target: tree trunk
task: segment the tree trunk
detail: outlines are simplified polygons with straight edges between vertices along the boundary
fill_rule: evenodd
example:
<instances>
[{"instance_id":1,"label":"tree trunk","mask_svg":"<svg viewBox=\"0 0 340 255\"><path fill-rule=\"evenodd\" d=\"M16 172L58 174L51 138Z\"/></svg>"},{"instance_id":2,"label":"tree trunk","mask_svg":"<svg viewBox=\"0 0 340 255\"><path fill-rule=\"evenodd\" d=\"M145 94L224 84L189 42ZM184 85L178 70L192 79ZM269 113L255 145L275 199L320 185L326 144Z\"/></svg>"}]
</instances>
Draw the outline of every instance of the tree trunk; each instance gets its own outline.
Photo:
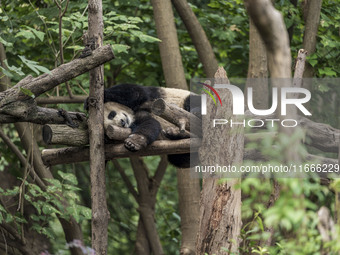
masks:
<instances>
[{"instance_id":1,"label":"tree trunk","mask_svg":"<svg viewBox=\"0 0 340 255\"><path fill-rule=\"evenodd\" d=\"M274 7L270 0L245 0L246 7L249 14L265 43L267 55L269 71L272 79L272 86L279 88L292 86L290 81L291 75L291 55L289 45L288 33L285 27L282 15ZM285 151L285 157L286 161L295 162L295 163L299 162L299 159L297 150L299 141L294 141ZM283 117L289 119L296 119L296 107L289 107L287 111L287 115ZM288 136L291 136L295 130L291 128L285 128L280 125L280 132ZM280 115L277 117L281 120L284 118ZM280 112L280 104L277 113L278 115Z\"/></svg>"},{"instance_id":2,"label":"tree trunk","mask_svg":"<svg viewBox=\"0 0 340 255\"><path fill-rule=\"evenodd\" d=\"M159 44L160 53L162 64L163 71L165 78L166 86L172 88L187 89L187 86L179 46L176 28L175 26L174 19L171 2L170 0L152 0L153 12L156 25L157 35L161 41Z\"/></svg>"},{"instance_id":3,"label":"tree trunk","mask_svg":"<svg viewBox=\"0 0 340 255\"><path fill-rule=\"evenodd\" d=\"M189 169L177 169L177 186L179 197L179 214L181 218L182 243L181 250L181 255L195 255L196 238L199 219L199 204L200 200L199 179L192 177Z\"/></svg>"},{"instance_id":4,"label":"tree trunk","mask_svg":"<svg viewBox=\"0 0 340 255\"><path fill-rule=\"evenodd\" d=\"M304 36L303 41L303 49L307 51L308 55L314 54L316 47L317 35L320 18L321 7L322 5L322 0L311 0L307 2L306 13L306 20ZM314 70L312 66L308 63L307 63L305 68L304 77L306 78L310 78L314 76ZM303 85L308 89L311 89L311 84L308 82Z\"/></svg>"},{"instance_id":5,"label":"tree trunk","mask_svg":"<svg viewBox=\"0 0 340 255\"><path fill-rule=\"evenodd\" d=\"M89 130L90 152L91 186L92 214L92 246L98 255L103 255L107 254L107 231L109 215L106 200L105 165L104 137L103 116L104 94L104 74L103 65L90 71L89 112L89 119L88 124ZM92 46L94 49L103 45L103 31L102 2L101 0L89 0L88 3L89 7L88 18L89 27L88 34L88 43L92 42Z\"/></svg>"},{"instance_id":6,"label":"tree trunk","mask_svg":"<svg viewBox=\"0 0 340 255\"><path fill-rule=\"evenodd\" d=\"M249 19L250 28L249 33L249 60L247 80L245 91L245 95L247 95L247 88L252 86L253 90L253 106L257 109L268 109L269 92L268 85L268 79L267 56L265 46L252 20Z\"/></svg>"},{"instance_id":7,"label":"tree trunk","mask_svg":"<svg viewBox=\"0 0 340 255\"><path fill-rule=\"evenodd\" d=\"M167 87L187 89L187 86L179 46L174 20L172 8L170 0L152 0L151 3L152 3L158 38L162 41L159 45L163 71ZM194 245L196 237L198 224L193 224L199 215L199 207L196 203L199 195L199 178L187 178L187 173L191 169L177 169L177 182L192 189L179 189L180 192L185 190L185 193L179 193L179 197L184 198L179 200L179 207L183 209L181 211L180 209L182 238L181 250L181 254L191 254L196 250ZM191 217L185 217L191 214Z\"/></svg>"},{"instance_id":8,"label":"tree trunk","mask_svg":"<svg viewBox=\"0 0 340 255\"><path fill-rule=\"evenodd\" d=\"M234 179L219 185L219 180L215 177L203 178L202 195L201 193L200 222L197 239L196 254L226 254L226 249L230 253L232 252L237 253L239 248L241 229L241 189L234 189L234 186L240 182L240 179ZM212 166L218 164L224 166L232 165L242 162L244 142L242 125L232 128L218 126L212 129L210 123L214 117L222 116L228 120L232 115L232 102L230 93L222 93L222 89L217 89L220 93L224 107L216 107L211 100L208 103L206 116L203 117L202 131L203 135L202 141L202 145L199 150L199 153L202 166ZM215 84L230 83L223 68L219 67L215 77ZM217 82L216 78L221 78Z\"/></svg>"},{"instance_id":9,"label":"tree trunk","mask_svg":"<svg viewBox=\"0 0 340 255\"><path fill-rule=\"evenodd\" d=\"M164 254L163 250L158 233L154 215L155 211L156 195L158 190L158 186L154 186L148 174L148 169L145 165L143 159L136 157L130 157L131 164L133 169L137 184L138 192L138 201L139 208L138 208L143 225L145 233L148 238L151 249L153 252L153 254L162 255ZM165 172L165 167L163 170L163 176ZM145 249L147 247L145 243L144 245Z\"/></svg>"},{"instance_id":10,"label":"tree trunk","mask_svg":"<svg viewBox=\"0 0 340 255\"><path fill-rule=\"evenodd\" d=\"M209 78L213 78L216 71L218 67L218 63L216 59L211 45L202 27L193 11L186 0L172 0L172 2L183 22L190 36L198 54L199 59L203 66L205 74Z\"/></svg>"}]
</instances>

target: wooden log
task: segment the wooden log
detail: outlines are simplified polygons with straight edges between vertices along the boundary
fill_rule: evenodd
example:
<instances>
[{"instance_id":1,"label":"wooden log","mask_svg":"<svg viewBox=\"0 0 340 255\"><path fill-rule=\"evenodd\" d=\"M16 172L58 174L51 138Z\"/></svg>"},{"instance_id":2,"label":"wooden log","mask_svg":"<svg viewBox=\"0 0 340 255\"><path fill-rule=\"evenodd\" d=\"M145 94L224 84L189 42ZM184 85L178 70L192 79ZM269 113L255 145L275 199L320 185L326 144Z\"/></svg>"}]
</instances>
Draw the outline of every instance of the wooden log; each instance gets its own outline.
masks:
<instances>
[{"instance_id":1,"label":"wooden log","mask_svg":"<svg viewBox=\"0 0 340 255\"><path fill-rule=\"evenodd\" d=\"M338 152L338 146L340 139L340 131L326 124L314 122L304 117L298 117L298 122L302 128L306 131L306 138L304 142L306 145L314 147L322 151L327 152L331 152L335 153ZM88 144L88 139L81 138L84 134L83 130L79 131L82 133L77 132L78 129L72 130L72 128L69 128L73 135L68 135L68 132L59 132L58 136L66 135L65 139L60 137L55 139L51 138L50 140L46 138L47 144L59 144L63 144L62 141L66 141L64 145L77 146L82 146ZM128 129L116 127L109 127L106 132L110 139L121 141L126 139L131 133L131 129ZM265 132L262 133L250 134L245 135L246 142L250 141L255 136L257 141L261 140L263 136L274 136L277 134L272 134ZM165 121L161 122L162 120L160 117L156 116L158 121L160 121L163 128L165 128L167 124L170 127L176 127L170 123ZM189 132L185 130L187 137L197 138L198 137ZM57 125L47 125L52 129L47 131L52 133L52 137L53 135L54 126L58 129ZM260 119L270 119L270 116L254 116L255 118ZM165 139L163 136L158 139ZM54 143L54 141L61 141L57 143ZM75 142L71 141L75 138ZM85 143L81 143L82 140Z\"/></svg>"},{"instance_id":2,"label":"wooden log","mask_svg":"<svg viewBox=\"0 0 340 255\"><path fill-rule=\"evenodd\" d=\"M4 107L11 103L15 104L17 101L30 99L31 97L25 94L20 90L18 85L34 94L36 97L60 84L70 80L84 73L113 59L114 55L111 45L107 45L98 48L93 51L91 55L85 58L81 58L75 59L68 63L61 65L50 72L31 79L23 83L19 83L13 87L5 91L0 93L0 112L6 114Z\"/></svg>"},{"instance_id":3,"label":"wooden log","mask_svg":"<svg viewBox=\"0 0 340 255\"><path fill-rule=\"evenodd\" d=\"M53 97L38 97L36 100L37 104L75 104L84 103L87 97L85 96L74 96L71 98L68 96L61 96L57 97L51 96Z\"/></svg>"},{"instance_id":4,"label":"wooden log","mask_svg":"<svg viewBox=\"0 0 340 255\"><path fill-rule=\"evenodd\" d=\"M89 143L89 139L87 127L73 128L70 127L66 125L47 124L43 126L42 133L43 139L46 144L51 145L49 144L54 144L74 146L81 146L85 145Z\"/></svg>"},{"instance_id":5,"label":"wooden log","mask_svg":"<svg viewBox=\"0 0 340 255\"><path fill-rule=\"evenodd\" d=\"M196 151L200 145L201 140L197 138L192 139L172 140L162 140L156 141L150 145L146 148L142 150L135 152L128 151L124 146L124 144L105 144L105 156L106 160L110 160L114 158L120 158L132 156L147 156L151 155L174 154L180 154L192 152ZM72 147L56 149L46 149L42 151L42 157L44 164L49 166L61 164L68 164L78 162L89 161L89 148L87 145L82 147Z\"/></svg>"},{"instance_id":6,"label":"wooden log","mask_svg":"<svg viewBox=\"0 0 340 255\"><path fill-rule=\"evenodd\" d=\"M181 108L174 104L168 104L162 99L159 99L155 100L151 109L154 114L163 118L179 127L181 132L185 132L185 129L198 136L201 136L201 121L198 117L191 113Z\"/></svg>"},{"instance_id":7,"label":"wooden log","mask_svg":"<svg viewBox=\"0 0 340 255\"><path fill-rule=\"evenodd\" d=\"M319 123L314 122L304 117L299 117L298 120L299 125L306 131L306 139L305 144L312 146L322 151L327 152L331 152L336 153L338 152L338 148L340 141L340 130L334 128L327 124Z\"/></svg>"}]
</instances>

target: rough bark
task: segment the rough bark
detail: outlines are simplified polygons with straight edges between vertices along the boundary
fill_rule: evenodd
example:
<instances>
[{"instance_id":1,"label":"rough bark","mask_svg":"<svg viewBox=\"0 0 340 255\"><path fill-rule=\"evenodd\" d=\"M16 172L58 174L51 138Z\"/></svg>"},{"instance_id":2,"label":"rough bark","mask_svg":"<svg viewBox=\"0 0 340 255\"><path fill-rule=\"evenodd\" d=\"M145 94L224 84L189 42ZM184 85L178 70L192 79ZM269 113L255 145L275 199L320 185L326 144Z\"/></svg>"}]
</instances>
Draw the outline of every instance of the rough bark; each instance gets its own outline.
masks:
<instances>
[{"instance_id":1,"label":"rough bark","mask_svg":"<svg viewBox=\"0 0 340 255\"><path fill-rule=\"evenodd\" d=\"M201 127L201 122L199 118L193 114L189 112L188 112L174 104L168 104L162 99L158 99L153 103L152 112L158 116L159 116L172 123L179 127L180 131L183 132L187 130L198 136L202 135L201 134L200 125Z\"/></svg>"},{"instance_id":2,"label":"rough bark","mask_svg":"<svg viewBox=\"0 0 340 255\"><path fill-rule=\"evenodd\" d=\"M1 69L0 71L0 92L7 90L9 87L10 89L10 79L1 72ZM5 66L6 54L5 49L2 43L0 43L0 65L5 68L8 68Z\"/></svg>"},{"instance_id":3,"label":"rough bark","mask_svg":"<svg viewBox=\"0 0 340 255\"><path fill-rule=\"evenodd\" d=\"M37 104L76 104L83 103L86 99L88 97L84 96L73 96L72 98L65 96L61 96L57 97L41 97L36 99Z\"/></svg>"},{"instance_id":4,"label":"rough bark","mask_svg":"<svg viewBox=\"0 0 340 255\"><path fill-rule=\"evenodd\" d=\"M322 3L322 0L311 0L307 3L306 12L306 16L305 29L303 41L303 48L307 51L308 55L310 55L314 53L316 48L317 36L318 28L320 19L320 15ZM312 66L308 63L307 62L304 74L304 78L309 78L314 76L314 70ZM311 84L307 82L303 85L308 89L311 89Z\"/></svg>"},{"instance_id":5,"label":"rough bark","mask_svg":"<svg viewBox=\"0 0 340 255\"><path fill-rule=\"evenodd\" d=\"M52 70L50 74L45 74L35 78L29 76L20 81L17 85L3 92L0 92L0 123L31 122L40 124L53 123L60 124L65 123L65 119L60 115L58 110L46 108L37 107L32 97L24 94L19 88L20 87L31 91L34 95L36 97L45 92L62 83L88 71L93 68L110 60L114 57L112 49L110 45L108 45L93 51L92 55L82 59L77 59ZM81 113L69 113L70 117L74 122L79 122L79 116L85 116Z\"/></svg>"},{"instance_id":6,"label":"rough bark","mask_svg":"<svg viewBox=\"0 0 340 255\"><path fill-rule=\"evenodd\" d=\"M139 195L137 201L139 206L138 210L141 218L143 222L143 226L145 227L145 231L148 238L151 249L154 254L164 255L163 249L157 231L156 224L154 214L155 214L155 210L156 196L158 188L157 186L155 190L150 179L148 175L148 170L142 158L136 157L132 157L130 158L136 181ZM165 169L162 170L165 172Z\"/></svg>"},{"instance_id":7,"label":"rough bark","mask_svg":"<svg viewBox=\"0 0 340 255\"><path fill-rule=\"evenodd\" d=\"M75 146L79 146L86 145L89 143L89 136L88 132L87 127L79 128L72 128L66 125L59 125L51 124L49 125L44 125L42 131L43 140L46 144L50 145L51 144L55 144Z\"/></svg>"},{"instance_id":8,"label":"rough bark","mask_svg":"<svg viewBox=\"0 0 340 255\"><path fill-rule=\"evenodd\" d=\"M163 71L167 87L187 89L181 54L180 55L179 45L174 20L172 8L170 0L151 0L158 37L161 41L159 44L161 58ZM199 179L195 178L186 178L186 172L190 169L177 169L177 178L187 181L185 185L194 188L189 193L183 194L179 194L180 198L186 196L187 200L181 200L178 202L188 201L188 204L178 205L182 208L189 208L191 209L196 208L193 212L198 212L199 208L196 204L189 205L196 199L194 197L190 199L189 196L198 193L200 188L199 185ZM187 217L183 217L181 223L182 238L181 251L191 250L195 250L195 247L191 245L195 242L197 230L197 225L192 224L192 221L186 221ZM191 212L187 211L185 214L189 215ZM192 143L194 146L193 138ZM194 218L196 215L192 215Z\"/></svg>"},{"instance_id":9,"label":"rough bark","mask_svg":"<svg viewBox=\"0 0 340 255\"><path fill-rule=\"evenodd\" d=\"M305 70L305 66L307 51L303 49L300 49L297 56L295 68L294 74L293 87L298 87L298 88L302 87L302 82L303 74Z\"/></svg>"},{"instance_id":10,"label":"rough bark","mask_svg":"<svg viewBox=\"0 0 340 255\"><path fill-rule=\"evenodd\" d=\"M245 5L248 12L261 37L264 42L266 47L269 71L272 78L291 78L291 56L290 52L288 34L286 29L284 23L282 16L273 6L270 0L245 0Z\"/></svg>"},{"instance_id":11,"label":"rough bark","mask_svg":"<svg viewBox=\"0 0 340 255\"><path fill-rule=\"evenodd\" d=\"M203 179L200 213L200 224L197 239L196 254L225 254L226 252L220 249L223 247L231 252L237 252L239 247L241 228L241 190L232 188L241 181L237 178L219 185L218 179L212 177ZM234 128L231 133L231 127L215 127L213 130L210 126L210 121L216 116L223 116L228 120L232 115L232 102L230 93L224 93L220 90L221 99L225 105L223 108L214 106L213 102L210 100L207 107L207 114L203 119L202 130L203 136L202 141L202 145L199 150L201 165L205 166L216 165L216 163L227 166L242 162L243 158L243 149L244 145L243 130L241 126ZM220 67L216 73L215 78L215 84L225 83L229 83L224 69Z\"/></svg>"},{"instance_id":12,"label":"rough bark","mask_svg":"<svg viewBox=\"0 0 340 255\"><path fill-rule=\"evenodd\" d=\"M149 242L147 236L146 232L145 227L141 218L140 218L138 222L136 235L135 250L135 254L138 255L147 255L151 254L151 250Z\"/></svg>"},{"instance_id":13,"label":"rough bark","mask_svg":"<svg viewBox=\"0 0 340 255\"><path fill-rule=\"evenodd\" d=\"M26 100L31 99L31 96L25 94L18 89L20 87L24 88L30 91L34 94L35 98L47 91L62 83L80 75L104 63L109 61L114 58L114 54L110 45L108 45L99 48L92 52L92 55L85 58L76 59L68 63L62 65L54 69L48 74L44 74L38 77L34 78L28 79L24 82L20 82L13 87L5 91L0 93L0 112L3 112L3 108L4 106L17 101L22 101Z\"/></svg>"},{"instance_id":14,"label":"rough bark","mask_svg":"<svg viewBox=\"0 0 340 255\"><path fill-rule=\"evenodd\" d=\"M181 255L192 255L196 254L194 249L196 244L196 235L198 231L199 217L199 210L196 209L199 208L200 196L200 192L199 187L197 184L198 178L192 178L191 173L188 169L180 170L180 168L177 172L177 186L179 197L179 213L181 217L182 245L180 252ZM186 181L192 179L197 181ZM195 234L193 237L192 230Z\"/></svg>"},{"instance_id":15,"label":"rough bark","mask_svg":"<svg viewBox=\"0 0 340 255\"><path fill-rule=\"evenodd\" d=\"M128 151L123 144L105 144L105 157L107 161L114 158L120 158L134 156L148 156L152 155L175 154L181 154L190 152L190 144L193 150L197 149L200 145L200 139L196 138L190 138L192 139L172 140L174 141L166 140L162 140L156 141L143 150L135 152ZM89 147L66 147L68 148L52 149L46 149L42 151L42 158L45 165L50 166L60 164L66 164L78 162L89 161Z\"/></svg>"},{"instance_id":16,"label":"rough bark","mask_svg":"<svg viewBox=\"0 0 340 255\"><path fill-rule=\"evenodd\" d=\"M182 58L180 52L178 40L171 3L171 0L152 0L153 12L156 25L157 35L160 40L159 46L162 65L164 75L166 84L167 87L184 89L188 89L187 88L182 61Z\"/></svg>"},{"instance_id":17,"label":"rough bark","mask_svg":"<svg viewBox=\"0 0 340 255\"><path fill-rule=\"evenodd\" d=\"M245 0L246 9L258 30L264 42L266 47L269 71L272 79L272 86L277 88L290 87L291 69L291 55L290 51L288 33L285 27L282 15L274 7L270 0ZM286 162L300 162L298 150L297 152L299 141L294 141L288 146L284 152ZM279 115L278 117L281 121L283 118L292 119L296 119L297 115L295 107L288 107L286 116ZM295 130L294 129L286 128L280 126L280 132L287 136L291 136ZM279 104L277 115L280 111L281 107Z\"/></svg>"},{"instance_id":18,"label":"rough bark","mask_svg":"<svg viewBox=\"0 0 340 255\"><path fill-rule=\"evenodd\" d=\"M0 114L0 123L8 123L25 122L29 122L37 124L49 124L47 123L56 124L66 124L67 122L65 118L61 115L59 110L50 108L38 107L37 108L33 100L29 100L25 101L18 101L7 106L6 107L6 111L12 115ZM70 119L75 125L79 125L86 119L86 115L84 113L76 112L67 112Z\"/></svg>"},{"instance_id":19,"label":"rough bark","mask_svg":"<svg viewBox=\"0 0 340 255\"><path fill-rule=\"evenodd\" d=\"M256 28L251 19L249 19L250 28L249 31L249 57L248 72L246 85L245 92L245 96L247 93L247 88L252 86L253 90L253 106L257 109L268 109L269 92L268 83L268 77L267 58L265 46Z\"/></svg>"},{"instance_id":20,"label":"rough bark","mask_svg":"<svg viewBox=\"0 0 340 255\"><path fill-rule=\"evenodd\" d=\"M172 2L183 22L190 36L198 54L199 60L203 64L204 72L208 78L213 78L216 71L218 67L218 63L216 59L211 45L207 37L205 32L202 27L193 11L186 0L172 0Z\"/></svg>"},{"instance_id":21,"label":"rough bark","mask_svg":"<svg viewBox=\"0 0 340 255\"><path fill-rule=\"evenodd\" d=\"M108 239L107 232L109 213L107 208L106 197L105 166L104 133L103 123L104 119L103 115L104 109L104 71L103 66L99 66L89 72L90 76L89 107L89 118L88 122L90 147L89 148L91 175L90 173L91 183L92 232L92 247L96 252L96 254L103 255L107 254L107 249ZM97 48L103 45L103 31L102 2L101 0L89 0L88 3L89 8L88 17L89 28L88 31L88 40L93 42L92 47Z\"/></svg>"}]
</instances>

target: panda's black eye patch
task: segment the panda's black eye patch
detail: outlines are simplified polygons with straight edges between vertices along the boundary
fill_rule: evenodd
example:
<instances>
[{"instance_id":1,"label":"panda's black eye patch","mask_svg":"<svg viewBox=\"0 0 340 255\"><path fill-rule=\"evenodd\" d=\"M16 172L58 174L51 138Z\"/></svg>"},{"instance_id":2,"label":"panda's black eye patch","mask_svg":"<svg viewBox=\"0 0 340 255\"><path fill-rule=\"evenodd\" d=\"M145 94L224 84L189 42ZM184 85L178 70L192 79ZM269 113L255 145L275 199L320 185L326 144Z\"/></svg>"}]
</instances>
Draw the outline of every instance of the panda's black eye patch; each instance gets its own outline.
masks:
<instances>
[{"instance_id":1,"label":"panda's black eye patch","mask_svg":"<svg viewBox=\"0 0 340 255\"><path fill-rule=\"evenodd\" d=\"M116 115L117 113L115 111L111 111L108 116L108 119L112 120Z\"/></svg>"}]
</instances>

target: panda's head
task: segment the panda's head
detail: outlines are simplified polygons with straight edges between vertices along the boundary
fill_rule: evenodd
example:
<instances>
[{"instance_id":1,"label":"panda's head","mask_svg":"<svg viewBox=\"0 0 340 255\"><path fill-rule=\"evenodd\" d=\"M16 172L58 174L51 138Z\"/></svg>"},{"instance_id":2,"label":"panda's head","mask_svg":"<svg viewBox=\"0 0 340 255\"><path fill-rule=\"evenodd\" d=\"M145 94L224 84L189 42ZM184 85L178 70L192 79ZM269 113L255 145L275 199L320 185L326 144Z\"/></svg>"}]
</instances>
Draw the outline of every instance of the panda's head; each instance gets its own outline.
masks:
<instances>
[{"instance_id":1,"label":"panda's head","mask_svg":"<svg viewBox=\"0 0 340 255\"><path fill-rule=\"evenodd\" d=\"M121 104L114 102L106 102L104 105L104 128L107 129L108 125L115 125L121 127L127 128L131 126L131 125L134 121L134 112L129 108Z\"/></svg>"}]
</instances>

